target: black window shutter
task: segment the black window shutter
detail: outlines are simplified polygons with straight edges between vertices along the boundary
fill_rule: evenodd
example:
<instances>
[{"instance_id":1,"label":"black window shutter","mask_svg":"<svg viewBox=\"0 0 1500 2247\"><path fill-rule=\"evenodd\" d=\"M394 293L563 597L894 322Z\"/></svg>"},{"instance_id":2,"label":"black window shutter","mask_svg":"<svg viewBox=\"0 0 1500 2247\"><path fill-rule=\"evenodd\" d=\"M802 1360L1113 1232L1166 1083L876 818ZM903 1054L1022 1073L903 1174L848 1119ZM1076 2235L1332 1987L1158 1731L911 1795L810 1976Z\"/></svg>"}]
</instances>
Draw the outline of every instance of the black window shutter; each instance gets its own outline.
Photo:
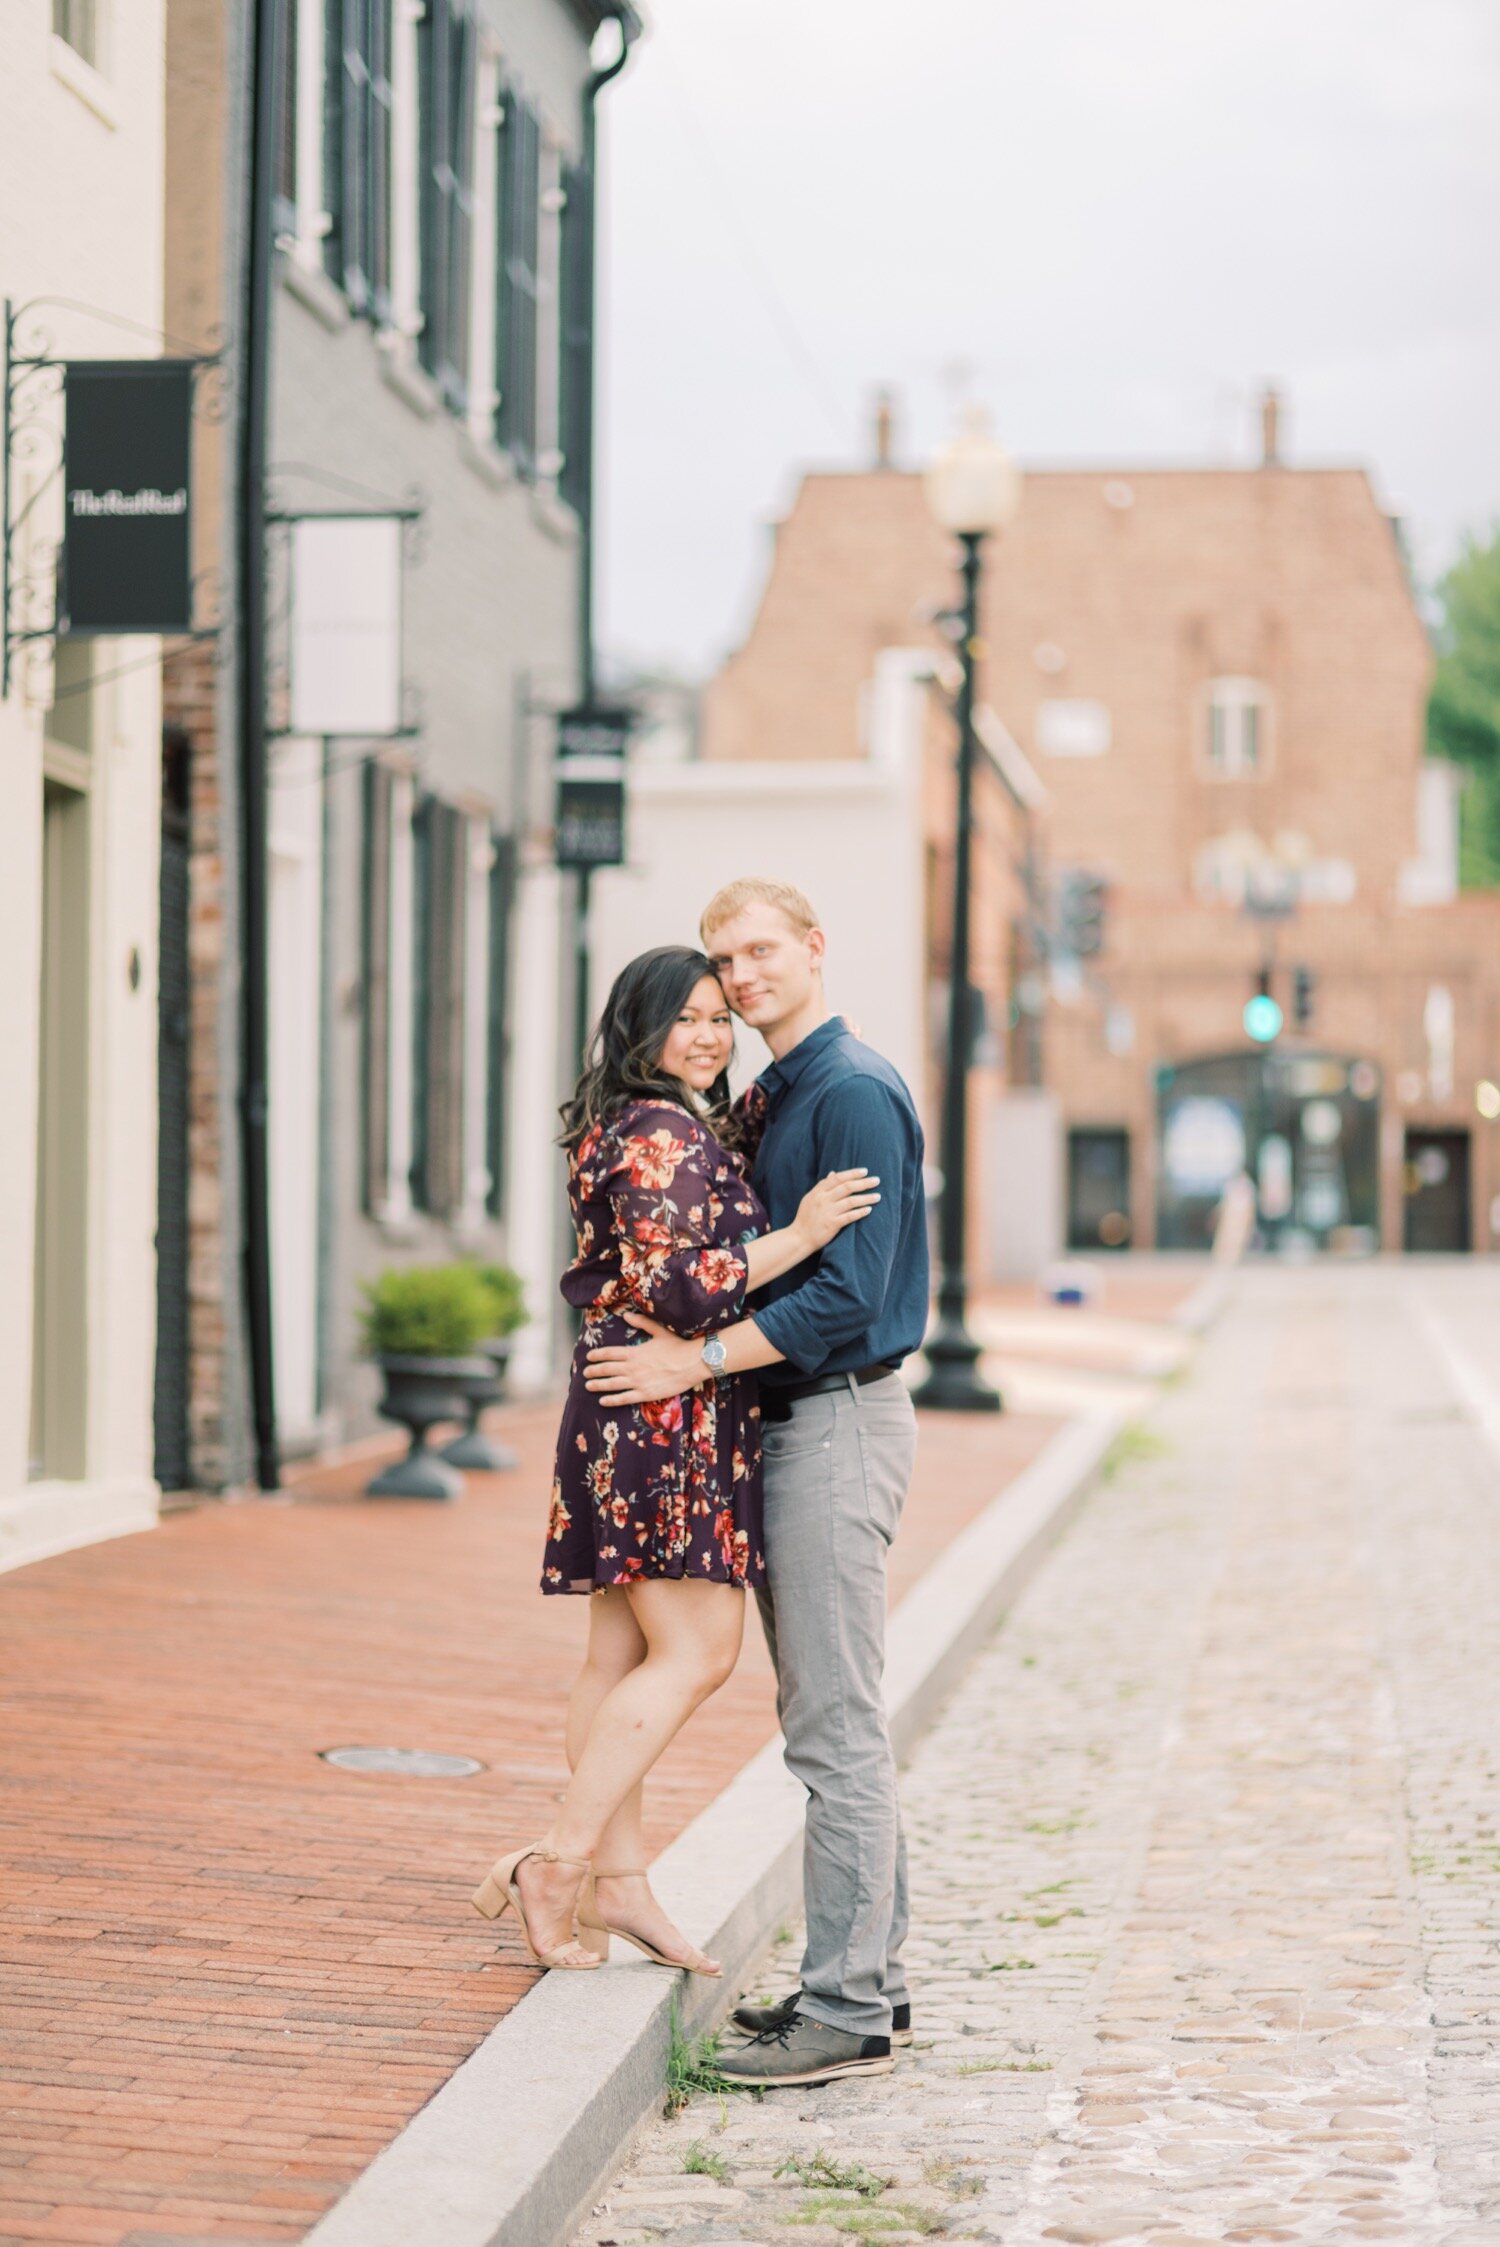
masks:
<instances>
[{"instance_id":1,"label":"black window shutter","mask_svg":"<svg viewBox=\"0 0 1500 2247\"><path fill-rule=\"evenodd\" d=\"M414 1095L412 1192L415 1205L434 1215L451 1216L461 1205L463 1190L462 1138L466 953L466 891L467 819L457 808L427 796L419 807L415 833Z\"/></svg>"},{"instance_id":2,"label":"black window shutter","mask_svg":"<svg viewBox=\"0 0 1500 2247\"><path fill-rule=\"evenodd\" d=\"M432 1025L432 874L437 801L426 795L418 802L413 819L413 945L411 1197L416 1207L425 1210L432 1208L429 1192L430 1044Z\"/></svg>"},{"instance_id":3,"label":"black window shutter","mask_svg":"<svg viewBox=\"0 0 1500 2247\"><path fill-rule=\"evenodd\" d=\"M417 297L421 318L417 355L426 372L435 375L439 357L443 271L442 153L447 135L447 75L446 64L447 0L429 0L418 28L419 93L419 160L418 217L419 271Z\"/></svg>"},{"instance_id":4,"label":"black window shutter","mask_svg":"<svg viewBox=\"0 0 1500 2247\"><path fill-rule=\"evenodd\" d=\"M506 1109L509 1081L509 964L511 913L515 884L516 849L513 836L492 836L494 855L489 880L489 957L486 1128L486 1159L490 1177L488 1209L496 1217L503 1215L504 1169L507 1154Z\"/></svg>"},{"instance_id":5,"label":"black window shutter","mask_svg":"<svg viewBox=\"0 0 1500 2247\"><path fill-rule=\"evenodd\" d=\"M562 464L559 476L559 493L585 523L590 515L592 450L592 358L593 242L592 179L585 166L566 167L562 181L565 198L561 224L560 267L558 423Z\"/></svg>"},{"instance_id":6,"label":"black window shutter","mask_svg":"<svg viewBox=\"0 0 1500 2247\"><path fill-rule=\"evenodd\" d=\"M362 923L363 1004L362 1013L362 1083L363 1201L366 1211L375 1215L383 1208L389 1196L389 1078L391 929L389 912L392 835L392 776L388 770L372 761L364 767L364 829Z\"/></svg>"},{"instance_id":7,"label":"black window shutter","mask_svg":"<svg viewBox=\"0 0 1500 2247\"><path fill-rule=\"evenodd\" d=\"M468 399L472 245L474 206L474 147L477 64L477 43L474 19L466 13L455 20L451 32L452 82L450 105L451 134L445 313L444 363L438 375L450 404L461 411Z\"/></svg>"},{"instance_id":8,"label":"black window shutter","mask_svg":"<svg viewBox=\"0 0 1500 2247\"><path fill-rule=\"evenodd\" d=\"M517 94L507 99L507 119L502 146L503 170L500 198L500 267L497 309L497 381L500 393L496 419L497 443L510 452L521 475L532 477L536 466L536 386L540 187L540 127L537 115Z\"/></svg>"},{"instance_id":9,"label":"black window shutter","mask_svg":"<svg viewBox=\"0 0 1500 2247\"><path fill-rule=\"evenodd\" d=\"M344 0L324 0L323 145L323 197L330 223L324 238L324 265L329 277L342 286L344 219L344 175L343 26Z\"/></svg>"},{"instance_id":10,"label":"black window shutter","mask_svg":"<svg viewBox=\"0 0 1500 2247\"><path fill-rule=\"evenodd\" d=\"M392 64L393 0L365 0L369 9L367 63L367 154L364 227L370 311L380 324L392 318L391 255L391 201L393 114Z\"/></svg>"},{"instance_id":11,"label":"black window shutter","mask_svg":"<svg viewBox=\"0 0 1500 2247\"><path fill-rule=\"evenodd\" d=\"M473 205L473 154L476 36L473 18L447 0L430 0L421 28L421 264L420 303L423 318L418 355L453 407L461 409L467 394L469 274Z\"/></svg>"},{"instance_id":12,"label":"black window shutter","mask_svg":"<svg viewBox=\"0 0 1500 2247\"><path fill-rule=\"evenodd\" d=\"M294 232L297 222L297 194L298 20L299 0L287 0L282 21L277 110L277 146L275 170L275 224L279 233Z\"/></svg>"},{"instance_id":13,"label":"black window shutter","mask_svg":"<svg viewBox=\"0 0 1500 2247\"><path fill-rule=\"evenodd\" d=\"M391 63L393 0L325 0L326 47L324 101L325 196L332 223L325 242L325 266L357 310L383 322L390 317L390 232L392 112Z\"/></svg>"},{"instance_id":14,"label":"black window shutter","mask_svg":"<svg viewBox=\"0 0 1500 2247\"><path fill-rule=\"evenodd\" d=\"M354 307L362 312L369 304L368 235L369 204L366 190L370 109L369 98L368 23L372 0L343 0L340 45L342 86L341 177L342 250L340 282Z\"/></svg>"}]
</instances>

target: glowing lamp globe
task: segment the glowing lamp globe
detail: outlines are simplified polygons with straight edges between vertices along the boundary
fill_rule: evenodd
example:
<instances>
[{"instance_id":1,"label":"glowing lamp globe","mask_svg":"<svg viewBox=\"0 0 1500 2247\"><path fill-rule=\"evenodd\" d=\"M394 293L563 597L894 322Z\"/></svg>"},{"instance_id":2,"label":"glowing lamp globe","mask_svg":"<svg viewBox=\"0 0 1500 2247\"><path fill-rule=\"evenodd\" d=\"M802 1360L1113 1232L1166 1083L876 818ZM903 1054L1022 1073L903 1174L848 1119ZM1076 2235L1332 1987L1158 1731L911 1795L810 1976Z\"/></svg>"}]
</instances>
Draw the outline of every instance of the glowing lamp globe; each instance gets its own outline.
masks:
<instances>
[{"instance_id":1,"label":"glowing lamp globe","mask_svg":"<svg viewBox=\"0 0 1500 2247\"><path fill-rule=\"evenodd\" d=\"M928 505L939 526L956 536L977 536L1001 530L1015 518L1021 499L1021 476L1013 458L993 435L983 407L967 408L960 433L939 451L925 474L924 484Z\"/></svg>"}]
</instances>

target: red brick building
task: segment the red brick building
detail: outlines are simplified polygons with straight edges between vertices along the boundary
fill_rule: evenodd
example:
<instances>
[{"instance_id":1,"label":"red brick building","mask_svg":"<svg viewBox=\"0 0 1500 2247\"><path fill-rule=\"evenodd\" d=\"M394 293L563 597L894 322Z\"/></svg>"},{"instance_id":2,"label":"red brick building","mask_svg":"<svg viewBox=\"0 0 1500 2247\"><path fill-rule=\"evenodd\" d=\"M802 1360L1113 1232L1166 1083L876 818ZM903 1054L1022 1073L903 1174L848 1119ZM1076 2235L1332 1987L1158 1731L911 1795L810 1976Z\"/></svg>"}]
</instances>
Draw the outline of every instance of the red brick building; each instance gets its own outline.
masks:
<instances>
[{"instance_id":1,"label":"red brick building","mask_svg":"<svg viewBox=\"0 0 1500 2247\"><path fill-rule=\"evenodd\" d=\"M1017 522L987 553L982 694L1045 785L1046 804L1029 820L996 784L981 790L978 964L992 1021L1012 1023L1006 1063L1012 1087L1036 1073L1055 1098L1065 1145L1067 1235L1075 1247L1198 1244L1227 1172L1245 1159L1258 1169L1265 1230L1328 1249L1492 1247L1500 1236L1500 1040L1500 894L1456 895L1452 774L1422 757L1430 653L1394 527L1361 468L1291 469L1278 463L1272 411L1267 465L1255 470L1030 472ZM706 693L702 753L709 758L859 758L864 698L881 649L944 644L932 619L953 597L952 558L912 473L810 474L778 532L771 572L751 634ZM1095 873L1109 884L1104 940L1097 958L1040 957L1027 932L1017 865L1031 827L1050 921L1069 873ZM940 981L949 877L949 728L935 716L928 756L929 973ZM1267 1047L1247 1037L1243 1011L1264 973L1285 1025Z\"/></svg>"}]
</instances>

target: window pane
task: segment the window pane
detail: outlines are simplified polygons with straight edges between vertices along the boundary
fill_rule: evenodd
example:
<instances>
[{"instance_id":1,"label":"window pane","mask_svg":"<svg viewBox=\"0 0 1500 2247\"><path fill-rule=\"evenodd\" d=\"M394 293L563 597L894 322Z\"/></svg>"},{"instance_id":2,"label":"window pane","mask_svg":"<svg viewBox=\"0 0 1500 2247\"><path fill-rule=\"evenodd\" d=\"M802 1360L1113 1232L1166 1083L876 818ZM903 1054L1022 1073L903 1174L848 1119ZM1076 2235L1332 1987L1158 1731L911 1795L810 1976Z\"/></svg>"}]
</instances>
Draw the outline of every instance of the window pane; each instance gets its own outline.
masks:
<instances>
[{"instance_id":1,"label":"window pane","mask_svg":"<svg viewBox=\"0 0 1500 2247\"><path fill-rule=\"evenodd\" d=\"M540 210L540 127L537 113L516 97L510 103L505 137L506 175L501 204L501 323L498 341L498 386L501 393L496 425L498 442L510 452L523 476L534 473L536 443L537 278Z\"/></svg>"},{"instance_id":2,"label":"window pane","mask_svg":"<svg viewBox=\"0 0 1500 2247\"><path fill-rule=\"evenodd\" d=\"M98 0L53 0L53 30L92 66L98 67Z\"/></svg>"},{"instance_id":3,"label":"window pane","mask_svg":"<svg viewBox=\"0 0 1500 2247\"><path fill-rule=\"evenodd\" d=\"M1226 766L1226 751L1227 712L1220 700L1214 699L1209 706L1209 764L1216 771L1223 771Z\"/></svg>"},{"instance_id":4,"label":"window pane","mask_svg":"<svg viewBox=\"0 0 1500 2247\"><path fill-rule=\"evenodd\" d=\"M277 214L278 224L283 231L295 230L297 215L297 176L298 0L287 0L280 28L281 47L278 92L277 138L275 193L280 207Z\"/></svg>"},{"instance_id":5,"label":"window pane","mask_svg":"<svg viewBox=\"0 0 1500 2247\"><path fill-rule=\"evenodd\" d=\"M1246 701L1239 710L1240 723L1239 766L1243 772L1250 773L1258 769L1260 736L1260 709L1254 701Z\"/></svg>"}]
</instances>

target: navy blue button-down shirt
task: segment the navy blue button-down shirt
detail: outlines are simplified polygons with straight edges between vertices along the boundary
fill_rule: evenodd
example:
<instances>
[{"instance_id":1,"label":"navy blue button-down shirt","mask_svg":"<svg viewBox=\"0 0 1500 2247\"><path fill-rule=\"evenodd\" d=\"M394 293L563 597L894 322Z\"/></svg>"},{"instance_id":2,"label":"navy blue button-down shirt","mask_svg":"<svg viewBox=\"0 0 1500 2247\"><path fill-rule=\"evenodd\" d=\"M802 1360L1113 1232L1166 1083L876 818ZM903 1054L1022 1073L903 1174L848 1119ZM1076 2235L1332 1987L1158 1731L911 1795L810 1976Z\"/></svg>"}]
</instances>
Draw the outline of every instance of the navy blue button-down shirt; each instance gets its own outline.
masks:
<instances>
[{"instance_id":1,"label":"navy blue button-down shirt","mask_svg":"<svg viewBox=\"0 0 1500 2247\"><path fill-rule=\"evenodd\" d=\"M923 1182L923 1133L910 1093L897 1071L834 1016L805 1037L758 1079L768 1098L768 1115L752 1178L774 1228L789 1225L804 1194L829 1171L863 1166L880 1177L880 1203L872 1213L846 1227L823 1251L760 1290L749 1306L756 1323L787 1361L759 1369L766 1387L883 1362L894 1366L923 1343L929 1307L929 1264Z\"/></svg>"}]
</instances>

